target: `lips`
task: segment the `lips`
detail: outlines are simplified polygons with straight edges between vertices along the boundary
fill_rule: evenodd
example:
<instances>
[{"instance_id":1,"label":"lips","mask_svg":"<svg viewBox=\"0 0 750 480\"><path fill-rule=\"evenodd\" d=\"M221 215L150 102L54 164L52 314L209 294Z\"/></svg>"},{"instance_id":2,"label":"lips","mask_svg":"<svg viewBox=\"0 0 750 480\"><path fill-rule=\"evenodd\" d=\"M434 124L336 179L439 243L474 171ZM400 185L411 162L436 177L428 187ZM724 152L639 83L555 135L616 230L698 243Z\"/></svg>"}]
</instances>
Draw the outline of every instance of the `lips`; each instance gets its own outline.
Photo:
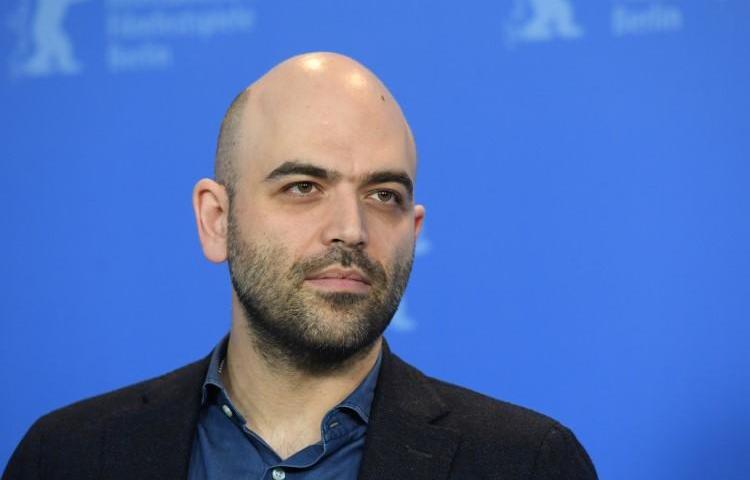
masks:
<instances>
[{"instance_id":1,"label":"lips","mask_svg":"<svg viewBox=\"0 0 750 480\"><path fill-rule=\"evenodd\" d=\"M305 278L308 280L325 279L346 279L361 282L369 285L370 283L366 276L358 271L353 269L330 268Z\"/></svg>"},{"instance_id":2,"label":"lips","mask_svg":"<svg viewBox=\"0 0 750 480\"><path fill-rule=\"evenodd\" d=\"M370 286L370 281L365 275L357 270L336 267L329 268L306 277L305 282L323 290L336 291L346 290L345 291L363 292L368 290Z\"/></svg>"}]
</instances>

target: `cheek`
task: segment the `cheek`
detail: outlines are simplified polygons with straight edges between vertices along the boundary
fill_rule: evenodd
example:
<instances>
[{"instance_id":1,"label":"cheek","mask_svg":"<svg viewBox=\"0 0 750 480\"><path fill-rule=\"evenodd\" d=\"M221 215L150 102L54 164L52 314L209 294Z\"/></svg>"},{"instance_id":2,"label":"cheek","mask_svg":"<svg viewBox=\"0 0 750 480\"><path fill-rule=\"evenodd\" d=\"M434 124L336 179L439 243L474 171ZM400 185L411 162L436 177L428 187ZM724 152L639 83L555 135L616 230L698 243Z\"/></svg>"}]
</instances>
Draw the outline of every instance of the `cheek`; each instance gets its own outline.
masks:
<instances>
[{"instance_id":1,"label":"cheek","mask_svg":"<svg viewBox=\"0 0 750 480\"><path fill-rule=\"evenodd\" d=\"M398 216L385 214L381 212L374 212L367 216L366 220L369 240L373 244L379 244L387 246L390 249L395 249L405 245L412 245L415 238L415 233L413 216L409 215L402 215Z\"/></svg>"},{"instance_id":2,"label":"cheek","mask_svg":"<svg viewBox=\"0 0 750 480\"><path fill-rule=\"evenodd\" d=\"M371 240L368 252L373 259L381 263L390 275L393 271L412 257L414 248L414 234L408 231L404 232L398 232L391 230L383 234L371 235Z\"/></svg>"},{"instance_id":3,"label":"cheek","mask_svg":"<svg viewBox=\"0 0 750 480\"><path fill-rule=\"evenodd\" d=\"M267 245L281 247L285 253L293 259L298 259L310 255L311 251L320 250L320 245L316 245L317 233L320 227L320 222L312 215L285 215L277 210L273 211L269 208L265 209L259 206L252 216L252 220L247 222L250 236Z\"/></svg>"}]
</instances>

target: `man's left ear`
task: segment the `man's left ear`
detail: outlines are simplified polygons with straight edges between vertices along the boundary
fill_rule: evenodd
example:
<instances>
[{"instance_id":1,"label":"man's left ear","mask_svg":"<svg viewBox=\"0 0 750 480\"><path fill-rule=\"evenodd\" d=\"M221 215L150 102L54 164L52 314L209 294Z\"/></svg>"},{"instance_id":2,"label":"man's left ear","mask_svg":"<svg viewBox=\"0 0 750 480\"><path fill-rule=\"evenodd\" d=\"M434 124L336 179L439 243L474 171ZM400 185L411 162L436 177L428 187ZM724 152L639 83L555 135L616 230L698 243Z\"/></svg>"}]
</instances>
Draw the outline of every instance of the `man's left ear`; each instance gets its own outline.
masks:
<instances>
[{"instance_id":1,"label":"man's left ear","mask_svg":"<svg viewBox=\"0 0 750 480\"><path fill-rule=\"evenodd\" d=\"M425 206L417 204L419 205L415 205L414 210L415 233L415 237L419 236L422 228L425 214Z\"/></svg>"}]
</instances>

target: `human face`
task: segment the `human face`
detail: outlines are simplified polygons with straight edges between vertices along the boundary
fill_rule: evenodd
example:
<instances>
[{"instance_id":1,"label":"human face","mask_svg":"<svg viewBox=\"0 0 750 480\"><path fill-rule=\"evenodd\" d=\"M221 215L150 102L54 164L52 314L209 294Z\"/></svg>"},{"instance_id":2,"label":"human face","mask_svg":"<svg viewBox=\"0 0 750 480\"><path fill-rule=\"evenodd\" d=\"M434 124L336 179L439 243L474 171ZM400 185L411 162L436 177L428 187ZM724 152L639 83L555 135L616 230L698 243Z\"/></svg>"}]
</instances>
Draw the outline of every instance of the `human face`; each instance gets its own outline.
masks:
<instances>
[{"instance_id":1,"label":"human face","mask_svg":"<svg viewBox=\"0 0 750 480\"><path fill-rule=\"evenodd\" d=\"M394 315L407 282L414 254L407 251L399 255L387 274L384 266L374 261L361 249L351 249L341 245L333 245L325 253L293 262L290 268L286 268L290 260L289 252L281 245L253 245L246 242L238 231L237 220L230 211L228 230L229 261L232 284L243 310L248 327L260 351L278 366L279 362L309 373L322 373L344 365L359 353L364 353L380 336ZM357 279L342 278L347 274Z\"/></svg>"},{"instance_id":2,"label":"human face","mask_svg":"<svg viewBox=\"0 0 750 480\"><path fill-rule=\"evenodd\" d=\"M308 254L293 255L288 248L292 235L274 240L266 238L248 240L241 230L241 220L235 212L234 201L230 207L227 237L230 272L234 290L259 350L276 362L280 361L300 370L316 373L334 369L367 350L381 335L395 313L407 282L413 259L413 243L392 244L385 261L371 258L363 234L343 233L319 245ZM320 185L339 175L313 166L286 162L267 176L279 191L281 206L292 207L291 218L284 219L284 208L264 218L281 223L304 224L304 213L315 215L314 203L323 202L323 189L330 191L336 188ZM364 203L363 210L373 209L378 216L407 216L404 212L410 202L410 180L400 173L380 172L365 181L360 199L355 198L347 201Z\"/></svg>"},{"instance_id":3,"label":"human face","mask_svg":"<svg viewBox=\"0 0 750 480\"><path fill-rule=\"evenodd\" d=\"M251 160L244 163L230 207L227 237L230 270L236 296L258 350L275 360L283 360L300 370L319 371L335 368L368 349L380 336L395 312L407 282L412 263L415 238L422 219L422 209L412 202L414 170L413 149L401 118L381 114L365 115L348 107L334 106L328 98L325 108L311 108L261 123L245 139L242 151Z\"/></svg>"}]
</instances>

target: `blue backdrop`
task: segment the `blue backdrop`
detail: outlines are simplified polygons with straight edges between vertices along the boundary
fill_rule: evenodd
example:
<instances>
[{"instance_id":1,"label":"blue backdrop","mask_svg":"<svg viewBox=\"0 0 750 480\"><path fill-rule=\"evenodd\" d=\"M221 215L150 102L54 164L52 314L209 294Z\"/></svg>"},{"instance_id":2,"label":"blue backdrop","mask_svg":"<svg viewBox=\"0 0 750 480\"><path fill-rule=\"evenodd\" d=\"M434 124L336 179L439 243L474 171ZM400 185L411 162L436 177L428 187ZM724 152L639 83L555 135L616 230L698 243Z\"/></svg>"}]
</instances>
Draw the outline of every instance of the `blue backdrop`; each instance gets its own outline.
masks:
<instances>
[{"instance_id":1,"label":"blue backdrop","mask_svg":"<svg viewBox=\"0 0 750 480\"><path fill-rule=\"evenodd\" d=\"M35 418L64 404L169 370L206 354L229 327L229 285L226 267L208 264L200 252L189 200L194 181L211 174L215 138L224 109L239 90L283 58L308 50L335 50L360 59L385 81L401 104L416 134L421 163L416 195L429 212L410 287L388 335L393 348L428 373L549 414L571 427L588 449L603 479L745 479L750 468L747 443L750 429L750 253L750 114L749 3L741 0L514 0L478 2L395 0L362 1L150 0L5 0L0 3L0 160L2 164L0 252L0 361L5 390L0 397L0 467Z\"/></svg>"}]
</instances>

